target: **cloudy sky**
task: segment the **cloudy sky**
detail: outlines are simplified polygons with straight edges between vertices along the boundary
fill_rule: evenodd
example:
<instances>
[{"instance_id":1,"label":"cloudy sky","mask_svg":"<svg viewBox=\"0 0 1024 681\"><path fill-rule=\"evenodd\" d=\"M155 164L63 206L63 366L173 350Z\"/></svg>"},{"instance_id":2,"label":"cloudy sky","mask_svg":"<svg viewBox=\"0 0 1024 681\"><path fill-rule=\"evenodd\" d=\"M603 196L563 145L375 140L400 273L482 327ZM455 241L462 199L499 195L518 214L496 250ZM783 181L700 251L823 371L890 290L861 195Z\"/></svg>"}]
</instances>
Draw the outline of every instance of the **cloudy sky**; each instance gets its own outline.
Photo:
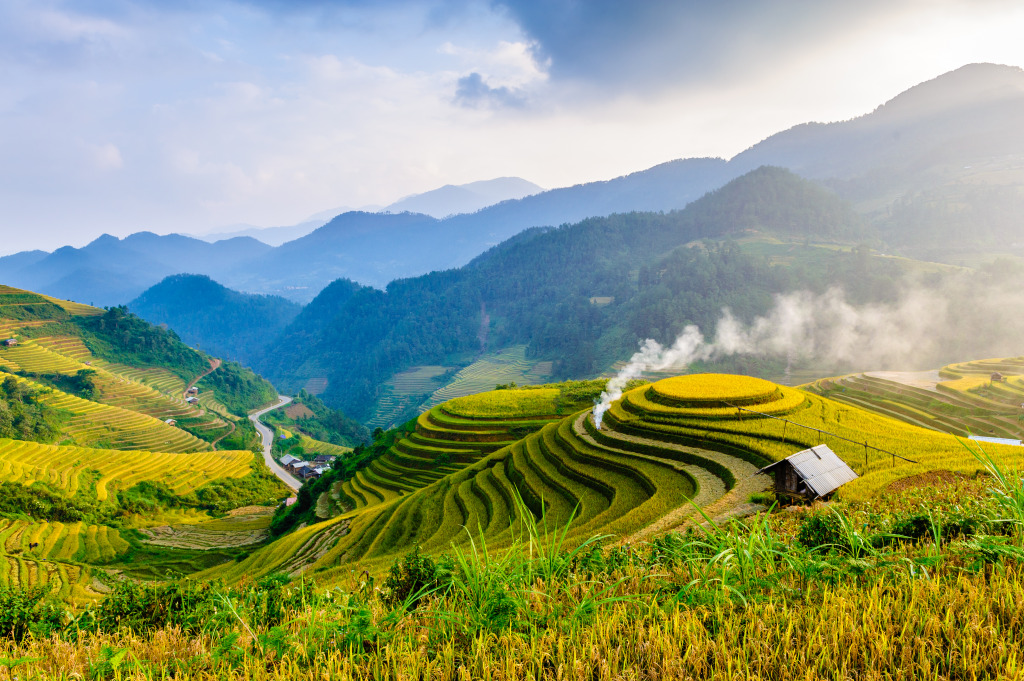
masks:
<instances>
[{"instance_id":1,"label":"cloudy sky","mask_svg":"<svg viewBox=\"0 0 1024 681\"><path fill-rule=\"evenodd\" d=\"M103 232L119 235L140 231L203 233L243 222L262 226L290 224L333 207L381 204L440 186L515 174L549 188L609 178L684 156L731 156L778 130L801 122L841 120L865 113L912 85L974 61L1024 65L1024 5L993 0L453 0L0 0L0 252L84 244Z\"/></svg>"}]
</instances>

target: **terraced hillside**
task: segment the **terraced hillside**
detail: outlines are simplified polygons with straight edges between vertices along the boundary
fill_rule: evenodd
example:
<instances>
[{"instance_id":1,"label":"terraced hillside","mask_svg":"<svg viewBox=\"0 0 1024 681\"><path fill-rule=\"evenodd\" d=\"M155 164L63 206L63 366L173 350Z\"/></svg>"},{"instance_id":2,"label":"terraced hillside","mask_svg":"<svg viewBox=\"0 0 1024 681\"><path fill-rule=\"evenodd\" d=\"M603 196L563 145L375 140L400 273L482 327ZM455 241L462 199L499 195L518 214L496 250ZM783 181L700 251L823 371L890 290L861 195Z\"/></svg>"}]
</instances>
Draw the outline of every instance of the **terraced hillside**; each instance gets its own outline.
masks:
<instances>
[{"instance_id":1,"label":"terraced hillside","mask_svg":"<svg viewBox=\"0 0 1024 681\"><path fill-rule=\"evenodd\" d=\"M68 443L87 447L100 446L107 448L126 450L143 450L173 452L189 452L211 450L211 445L189 433L150 416L126 409L106 405L74 396L53 388L44 387L29 380L0 371L0 381L8 376L37 390L39 402L71 415L62 429Z\"/></svg>"},{"instance_id":2,"label":"terraced hillside","mask_svg":"<svg viewBox=\"0 0 1024 681\"><path fill-rule=\"evenodd\" d=\"M797 389L778 386L777 396L770 401L741 408L730 406L690 407L680 410L665 406L665 398L648 389L630 391L607 412L607 427L619 432L643 436L654 434L670 441L696 444L761 459L777 460L797 450L823 443L827 444L862 477L842 490L845 497L871 496L896 479L938 469L973 473L980 465L959 439L947 434L906 423ZM991 452L1014 466L1024 461L1024 449L1002 445L991 445Z\"/></svg>"},{"instance_id":3,"label":"terraced hillside","mask_svg":"<svg viewBox=\"0 0 1024 681\"><path fill-rule=\"evenodd\" d=\"M176 494L186 494L215 479L241 477L250 473L254 458L251 451L209 451L189 453L143 452L44 444L0 438L0 481L15 482L28 486L38 481L44 482L72 497L82 489L94 489L96 499L104 501L117 490L124 490L142 481L158 481L165 484Z\"/></svg>"},{"instance_id":4,"label":"terraced hillside","mask_svg":"<svg viewBox=\"0 0 1024 681\"><path fill-rule=\"evenodd\" d=\"M431 484L471 464L555 420L560 419L558 399L561 392L556 388L543 389L495 391L481 395L454 399L423 413L415 420L414 425L383 457L377 459L347 482L335 485L328 498L321 500L320 514L326 518L342 509L363 508L391 501Z\"/></svg>"},{"instance_id":5,"label":"terraced hillside","mask_svg":"<svg viewBox=\"0 0 1024 681\"><path fill-rule=\"evenodd\" d=\"M689 499L717 514L726 514L768 483L765 478L749 479L757 468L742 458L663 440L595 435L585 426L590 409L559 414L558 388L496 391L443 403L420 416L413 431L397 443L393 450L339 488L338 497L351 500L353 509L331 520L300 530L259 551L237 565L212 570L208 575L236 579L247 573L261 574L290 563L294 555L320 547L304 567L342 574L345 566L375 570L417 545L429 552L440 552L467 538L466 529L484 532L489 547L506 545L513 538L518 497L538 516L543 512L549 522L564 523L576 512L571 536L609 533L630 541L685 523L695 510Z\"/></svg>"},{"instance_id":6,"label":"terraced hillside","mask_svg":"<svg viewBox=\"0 0 1024 681\"><path fill-rule=\"evenodd\" d=\"M309 437L303 434L299 434L299 441L305 452L309 455L315 455L320 454L336 456L343 456L352 452L352 448L321 441Z\"/></svg>"},{"instance_id":7,"label":"terraced hillside","mask_svg":"<svg viewBox=\"0 0 1024 681\"><path fill-rule=\"evenodd\" d=\"M139 369L106 362L94 357L79 337L65 335L22 339L16 347L0 348L0 369L45 374L73 375L80 370L92 370L96 391L92 401L148 416L160 422L159 430L166 419L172 419L211 441L231 430L226 418L187 403L183 396L185 382L166 369L156 368ZM114 448L157 448L172 446L168 451L188 451L210 448L203 440L175 428L178 436L143 441L133 445L131 440L109 440ZM76 441L80 444L93 444L93 440ZM173 441L179 444L168 445Z\"/></svg>"},{"instance_id":8,"label":"terraced hillside","mask_svg":"<svg viewBox=\"0 0 1024 681\"><path fill-rule=\"evenodd\" d=\"M542 407L544 391L499 391L448 402L420 416L415 429L380 462L341 487L339 497L353 500L352 510L282 538L238 564L214 569L206 575L233 579L270 572L286 565L297 573L312 568L330 579L339 579L353 569L379 570L417 545L427 552L441 552L481 531L491 548L506 545L516 531L517 496L537 517L543 511L549 522L564 523L576 512L569 536L580 538L607 533L630 543L699 520L691 500L711 517L722 518L752 509L750 495L768 489L771 480L754 474L761 465L825 442L862 476L839 491L846 498L865 498L884 490L897 479L939 469L974 473L980 465L957 438L832 401L802 390L747 377L698 375L663 380L630 390L606 414L599 428L588 408L563 416ZM1003 463L1024 465L1024 449L993 444L985 450ZM509 444L505 441L517 423L540 426L540 430ZM524 407L516 413L516 399L522 399Z\"/></svg>"},{"instance_id":9,"label":"terraced hillside","mask_svg":"<svg viewBox=\"0 0 1024 681\"><path fill-rule=\"evenodd\" d=\"M117 530L106 526L76 522L32 522L0 518L0 584L27 587L41 585L50 586L57 597L76 603L88 602L99 595L89 565L99 565L114 561L125 554L130 545L119 535Z\"/></svg>"},{"instance_id":10,"label":"terraced hillside","mask_svg":"<svg viewBox=\"0 0 1024 681\"><path fill-rule=\"evenodd\" d=\"M538 362L525 358L526 345L513 346L493 354L485 356L456 373L448 384L434 392L426 402L421 406L421 410L426 410L447 400L491 390L497 385L515 383L521 385L540 384L546 381L551 371L551 362Z\"/></svg>"},{"instance_id":11,"label":"terraced hillside","mask_svg":"<svg viewBox=\"0 0 1024 681\"><path fill-rule=\"evenodd\" d=\"M894 372L849 375L819 380L805 386L810 391L847 404L853 405L912 424L960 436L979 435L1013 439L1024 439L1024 407L1024 358L982 360L950 365L927 376ZM994 373L1002 374L1002 380L992 380Z\"/></svg>"},{"instance_id":12,"label":"terraced hillside","mask_svg":"<svg viewBox=\"0 0 1024 681\"><path fill-rule=\"evenodd\" d=\"M3 488L0 540L0 585L46 586L63 601L80 605L94 600L119 578L168 578L234 559L237 546L265 541L271 507L250 507L284 498L286 492L249 451L213 451L212 441L235 430L234 417L206 390L204 405L190 405L184 400L186 382L174 373L197 376L209 359L183 346L174 336L122 315L119 320L142 334L121 340L106 327L108 312L0 286L0 334L16 342L0 347L0 381L6 381L3 414L9 418L45 418L48 429L23 428L4 431L61 443L57 445L0 438L0 484ZM151 365L144 368L100 359L92 351L127 359L142 358ZM210 508L221 514L236 507L249 507L246 517L210 518ZM162 523L179 523L153 531L148 544L134 529ZM104 315L80 325L75 317Z\"/></svg>"},{"instance_id":13,"label":"terraced hillside","mask_svg":"<svg viewBox=\"0 0 1024 681\"><path fill-rule=\"evenodd\" d=\"M175 452L210 449L210 443L165 422L169 418L212 438L231 430L226 422L186 403L180 396L176 399L162 394L147 386L107 371L101 361L93 359L80 339L72 337L47 337L36 340L26 340L11 348L0 348L0 368L46 375L73 375L82 370L92 371L91 380L97 388L91 401L52 390L43 400L53 406L70 412L74 416L65 431L73 443L88 446L99 444L120 449L152 449Z\"/></svg>"}]
</instances>

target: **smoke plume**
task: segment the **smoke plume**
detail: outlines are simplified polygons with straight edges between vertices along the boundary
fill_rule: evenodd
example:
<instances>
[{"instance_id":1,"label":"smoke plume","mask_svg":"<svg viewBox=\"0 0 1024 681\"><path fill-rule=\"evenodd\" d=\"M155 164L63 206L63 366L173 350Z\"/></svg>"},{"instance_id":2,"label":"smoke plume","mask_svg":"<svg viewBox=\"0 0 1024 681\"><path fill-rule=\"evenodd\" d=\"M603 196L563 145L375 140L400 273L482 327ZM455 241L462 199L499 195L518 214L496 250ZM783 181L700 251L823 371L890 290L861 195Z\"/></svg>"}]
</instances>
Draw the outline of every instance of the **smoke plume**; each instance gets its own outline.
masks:
<instances>
[{"instance_id":1,"label":"smoke plume","mask_svg":"<svg viewBox=\"0 0 1024 681\"><path fill-rule=\"evenodd\" d=\"M593 411L597 426L612 403L620 398L627 383L649 371L678 370L680 374L693 362L719 359L734 355L774 356L832 366L850 366L862 371L888 369L937 368L947 363L984 357L1016 355L1024 352L1024 292L1010 282L978 288L978 280L954 279L938 289L909 286L892 302L854 306L839 288L820 294L797 292L778 296L770 312L745 324L725 308L717 323L713 338L709 341L696 326L687 326L669 347L648 338L615 377L611 378Z\"/></svg>"}]
</instances>

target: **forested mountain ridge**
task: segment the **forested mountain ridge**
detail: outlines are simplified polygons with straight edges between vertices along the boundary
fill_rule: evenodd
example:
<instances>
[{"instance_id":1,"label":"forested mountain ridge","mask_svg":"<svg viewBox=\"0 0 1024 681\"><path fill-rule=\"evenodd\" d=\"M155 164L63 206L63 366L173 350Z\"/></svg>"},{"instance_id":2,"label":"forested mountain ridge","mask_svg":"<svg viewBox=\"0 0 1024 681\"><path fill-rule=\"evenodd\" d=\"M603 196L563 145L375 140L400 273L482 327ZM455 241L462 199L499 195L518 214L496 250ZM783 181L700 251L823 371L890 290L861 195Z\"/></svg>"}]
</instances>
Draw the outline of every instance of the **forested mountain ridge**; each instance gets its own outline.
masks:
<instances>
[{"instance_id":1,"label":"forested mountain ridge","mask_svg":"<svg viewBox=\"0 0 1024 681\"><path fill-rule=\"evenodd\" d=\"M301 307L297 304L280 297L240 293L224 287L206 276L181 274L168 277L128 304L131 310L152 323L172 327L187 344L198 347L214 355L250 365L262 351L268 339L274 337L299 314Z\"/></svg>"},{"instance_id":2,"label":"forested mountain ridge","mask_svg":"<svg viewBox=\"0 0 1024 681\"><path fill-rule=\"evenodd\" d=\"M553 359L556 377L591 375L632 350L637 340L651 334L650 314L688 289L702 293L683 307L672 324L660 320L655 328L667 335L689 322L710 322L726 303L742 314L766 307L772 293L786 288L787 279L733 246L672 250L705 238L717 240L752 230L765 230L797 238L863 235L865 228L859 217L833 194L780 168L761 168L700 199L680 212L619 214L555 228L529 230L484 253L465 267L392 282L384 291L337 281L299 315L255 366L284 390L297 390L311 376L327 376L329 385L324 400L359 418L368 417L381 383L402 369L416 365L465 364L480 352L518 344L528 345L528 356ZM596 297L612 301L602 307L591 302Z\"/></svg>"},{"instance_id":3,"label":"forested mountain ridge","mask_svg":"<svg viewBox=\"0 0 1024 681\"><path fill-rule=\"evenodd\" d=\"M1020 68L974 63L907 90L870 113L843 122L802 124L767 138L728 161L715 158L680 159L610 180L550 190L441 220L426 215L349 212L336 217L315 232L275 248L244 238L210 244L178 235L163 237L143 233L120 240L105 235L82 249L64 248L51 254L27 252L0 258L0 279L19 286L102 305L124 304L169 274L203 273L236 290L280 295L302 303L310 301L328 282L341 277L382 288L391 280L464 265L483 251L530 227L555 226L614 213L679 210L705 193L763 165L784 167L832 188L867 218L889 246L913 257L953 261L965 252L1009 247L1024 251L1017 215L1024 213L1024 173L1017 159L1024 155L1024 136L1018 123L1024 116L1024 73Z\"/></svg>"}]
</instances>

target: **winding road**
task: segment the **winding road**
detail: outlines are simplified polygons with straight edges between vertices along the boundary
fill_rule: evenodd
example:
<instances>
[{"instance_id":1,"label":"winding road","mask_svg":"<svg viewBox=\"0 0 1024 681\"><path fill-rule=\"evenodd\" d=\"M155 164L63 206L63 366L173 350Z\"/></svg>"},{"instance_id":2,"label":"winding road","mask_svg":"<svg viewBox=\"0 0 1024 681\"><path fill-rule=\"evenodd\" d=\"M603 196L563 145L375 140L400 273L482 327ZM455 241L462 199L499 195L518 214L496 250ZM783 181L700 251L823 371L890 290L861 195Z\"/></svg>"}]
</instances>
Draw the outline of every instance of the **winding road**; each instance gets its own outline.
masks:
<instances>
[{"instance_id":1,"label":"winding road","mask_svg":"<svg viewBox=\"0 0 1024 681\"><path fill-rule=\"evenodd\" d=\"M292 401L291 397L279 395L277 403L248 415L250 419L259 433L263 443L263 454L265 462L272 472L286 485L297 492L303 483L290 474L274 460L271 453L273 442L273 432L259 420L259 417Z\"/></svg>"}]
</instances>

